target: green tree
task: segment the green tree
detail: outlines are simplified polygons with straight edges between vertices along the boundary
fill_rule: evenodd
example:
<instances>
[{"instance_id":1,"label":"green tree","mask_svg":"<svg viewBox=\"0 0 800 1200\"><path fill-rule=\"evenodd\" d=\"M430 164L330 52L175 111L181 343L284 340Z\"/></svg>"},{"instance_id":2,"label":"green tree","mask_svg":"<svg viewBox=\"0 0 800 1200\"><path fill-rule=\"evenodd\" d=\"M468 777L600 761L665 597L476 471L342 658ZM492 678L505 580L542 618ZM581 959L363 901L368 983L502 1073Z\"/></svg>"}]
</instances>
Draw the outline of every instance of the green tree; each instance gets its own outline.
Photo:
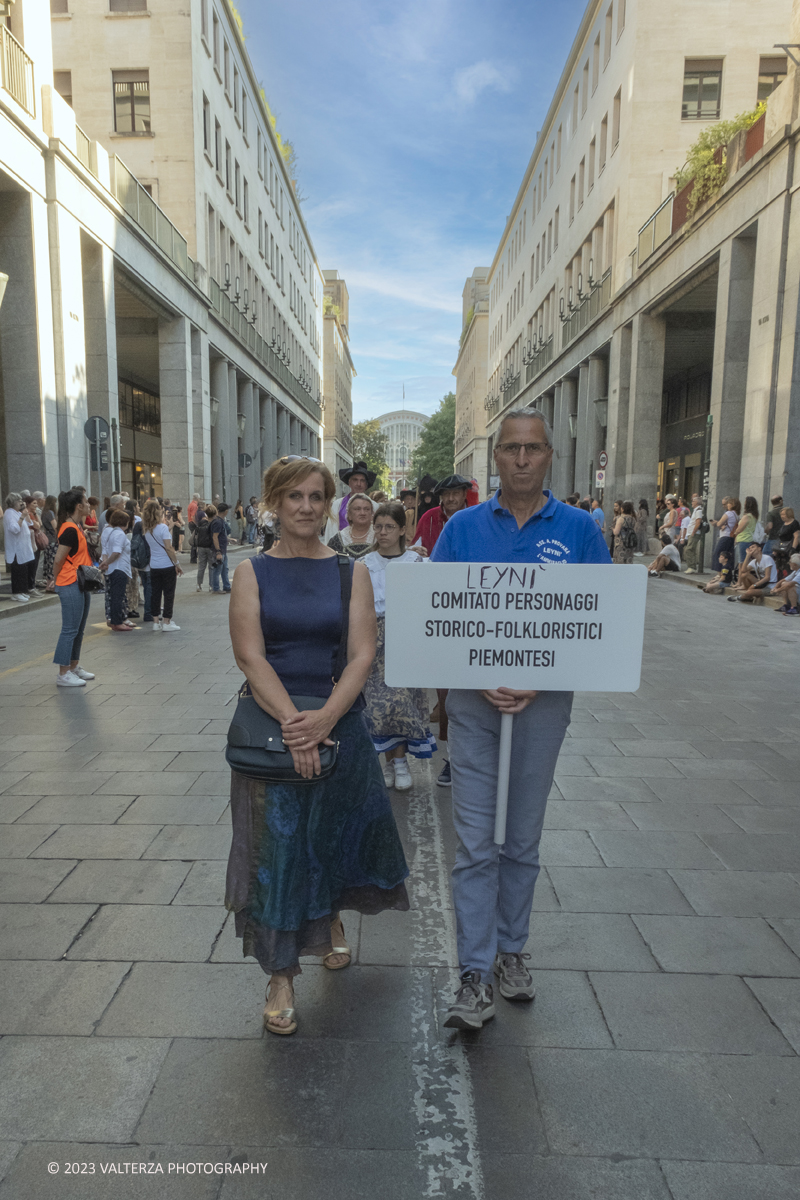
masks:
<instances>
[{"instance_id":1,"label":"green tree","mask_svg":"<svg viewBox=\"0 0 800 1200\"><path fill-rule=\"evenodd\" d=\"M378 419L372 419L355 424L352 429L354 461L364 461L371 470L376 472L376 487L388 491L389 485L389 471L387 459L388 437L382 432Z\"/></svg>"},{"instance_id":2,"label":"green tree","mask_svg":"<svg viewBox=\"0 0 800 1200\"><path fill-rule=\"evenodd\" d=\"M431 417L424 428L413 457L413 473L415 478L420 478L428 473L439 481L454 473L454 454L456 399L454 392L450 392L443 397L438 409Z\"/></svg>"}]
</instances>

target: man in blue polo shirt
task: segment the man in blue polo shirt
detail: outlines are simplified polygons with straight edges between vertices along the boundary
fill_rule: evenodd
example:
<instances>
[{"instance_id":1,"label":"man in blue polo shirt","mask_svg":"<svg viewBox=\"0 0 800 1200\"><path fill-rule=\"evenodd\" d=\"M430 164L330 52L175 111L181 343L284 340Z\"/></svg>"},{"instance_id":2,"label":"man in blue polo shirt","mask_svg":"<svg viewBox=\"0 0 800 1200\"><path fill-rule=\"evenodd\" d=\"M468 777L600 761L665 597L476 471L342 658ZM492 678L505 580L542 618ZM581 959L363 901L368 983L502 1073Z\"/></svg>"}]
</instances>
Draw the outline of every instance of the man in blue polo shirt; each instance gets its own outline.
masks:
<instances>
[{"instance_id":1,"label":"man in blue polo shirt","mask_svg":"<svg viewBox=\"0 0 800 1200\"><path fill-rule=\"evenodd\" d=\"M572 692L521 691L503 687L488 691L450 690L448 698L454 821L459 843L452 877L461 982L444 1024L450 1028L477 1029L495 1014L491 973L498 975L500 994L510 1000L531 1000L534 996L533 980L522 953L527 940L535 885L539 870L539 846L547 798L552 784L557 758L570 721ZM552 435L547 419L536 410L509 411L498 432L494 455L501 488L492 500L455 514L445 525L431 557L433 562L532 563L610 563L610 556L596 521L585 510L559 502L543 485L553 458ZM497 848L493 840L501 714L515 714L505 845Z\"/></svg>"}]
</instances>

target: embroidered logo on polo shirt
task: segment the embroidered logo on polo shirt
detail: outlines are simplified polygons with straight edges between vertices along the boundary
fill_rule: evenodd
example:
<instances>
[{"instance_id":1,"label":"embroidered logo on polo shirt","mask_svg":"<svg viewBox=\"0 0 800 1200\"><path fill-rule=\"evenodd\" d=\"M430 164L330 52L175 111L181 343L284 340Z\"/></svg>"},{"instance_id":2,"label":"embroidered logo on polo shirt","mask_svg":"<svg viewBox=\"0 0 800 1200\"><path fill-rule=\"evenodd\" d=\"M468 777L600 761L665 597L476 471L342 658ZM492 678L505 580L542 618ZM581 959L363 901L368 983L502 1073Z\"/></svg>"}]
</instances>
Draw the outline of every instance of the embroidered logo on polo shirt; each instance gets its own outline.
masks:
<instances>
[{"instance_id":1,"label":"embroidered logo on polo shirt","mask_svg":"<svg viewBox=\"0 0 800 1200\"><path fill-rule=\"evenodd\" d=\"M545 538L538 540L535 544L536 549L542 556L541 561L563 562L571 557L571 551L569 547L556 539Z\"/></svg>"}]
</instances>

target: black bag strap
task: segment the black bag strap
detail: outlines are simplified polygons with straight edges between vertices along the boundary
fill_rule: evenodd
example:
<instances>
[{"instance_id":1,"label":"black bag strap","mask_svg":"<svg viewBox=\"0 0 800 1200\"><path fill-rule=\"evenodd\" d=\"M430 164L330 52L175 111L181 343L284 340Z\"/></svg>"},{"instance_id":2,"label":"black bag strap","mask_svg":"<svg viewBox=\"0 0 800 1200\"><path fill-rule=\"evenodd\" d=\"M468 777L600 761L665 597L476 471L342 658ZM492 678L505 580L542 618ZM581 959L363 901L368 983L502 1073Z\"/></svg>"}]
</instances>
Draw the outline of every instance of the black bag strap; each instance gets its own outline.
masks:
<instances>
[{"instance_id":1,"label":"black bag strap","mask_svg":"<svg viewBox=\"0 0 800 1200\"><path fill-rule=\"evenodd\" d=\"M333 681L335 685L342 675L347 664L347 655L349 628L349 613L352 585L352 573L353 561L348 555L338 554L338 558L341 595L342 623L340 641L334 665L333 676Z\"/></svg>"}]
</instances>

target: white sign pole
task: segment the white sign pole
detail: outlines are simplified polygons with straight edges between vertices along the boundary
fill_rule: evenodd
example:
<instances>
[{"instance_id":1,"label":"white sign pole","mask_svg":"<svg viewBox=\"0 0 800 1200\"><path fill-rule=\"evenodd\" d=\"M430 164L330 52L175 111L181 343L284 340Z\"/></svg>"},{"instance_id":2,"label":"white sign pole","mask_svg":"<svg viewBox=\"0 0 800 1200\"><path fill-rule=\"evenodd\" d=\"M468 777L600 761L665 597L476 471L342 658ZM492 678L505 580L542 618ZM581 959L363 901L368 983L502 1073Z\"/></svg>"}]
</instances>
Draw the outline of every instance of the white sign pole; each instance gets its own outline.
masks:
<instances>
[{"instance_id":1,"label":"white sign pole","mask_svg":"<svg viewBox=\"0 0 800 1200\"><path fill-rule=\"evenodd\" d=\"M502 846L505 842L508 795L512 745L514 714L504 712L501 716L501 730L500 734L497 791L494 838L495 844Z\"/></svg>"}]
</instances>

